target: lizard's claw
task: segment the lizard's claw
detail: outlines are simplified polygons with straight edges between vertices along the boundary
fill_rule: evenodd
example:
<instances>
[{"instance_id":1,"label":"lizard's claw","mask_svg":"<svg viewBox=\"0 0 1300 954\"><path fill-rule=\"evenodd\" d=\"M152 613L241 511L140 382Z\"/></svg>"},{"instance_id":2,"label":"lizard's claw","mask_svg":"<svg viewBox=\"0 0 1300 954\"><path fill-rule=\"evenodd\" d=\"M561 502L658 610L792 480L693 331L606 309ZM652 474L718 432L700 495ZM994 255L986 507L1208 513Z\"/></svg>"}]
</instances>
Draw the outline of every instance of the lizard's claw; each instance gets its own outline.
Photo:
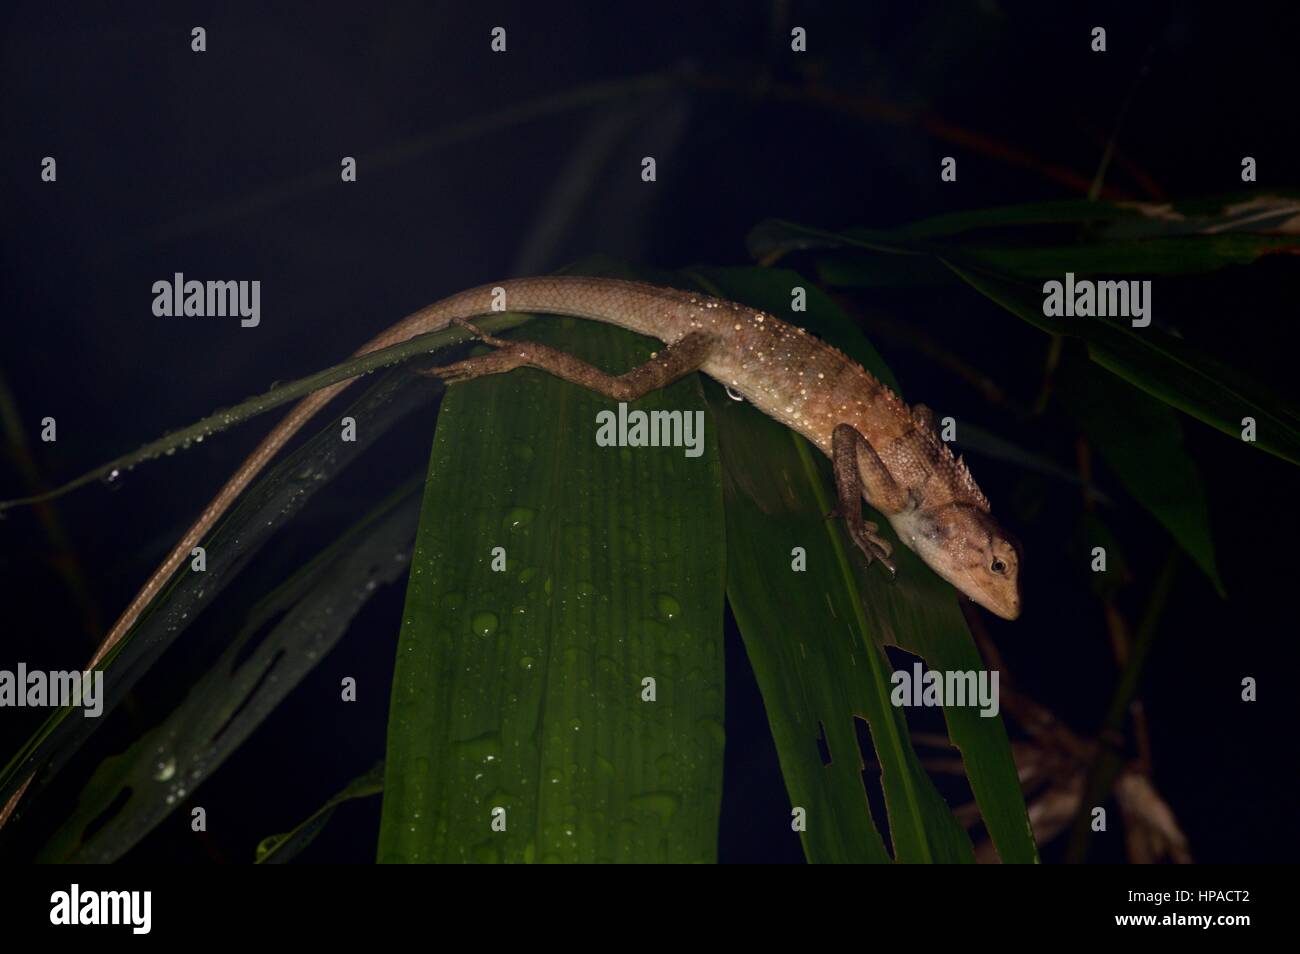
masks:
<instances>
[{"instance_id":1,"label":"lizard's claw","mask_svg":"<svg viewBox=\"0 0 1300 954\"><path fill-rule=\"evenodd\" d=\"M879 527L875 522L865 521L864 526L864 535L876 552L877 557L888 564L887 560L892 554L892 544L879 534Z\"/></svg>"},{"instance_id":2,"label":"lizard's claw","mask_svg":"<svg viewBox=\"0 0 1300 954\"><path fill-rule=\"evenodd\" d=\"M516 351L494 351L447 365L424 370L419 373L439 378L447 385L470 380L487 375L507 372L525 365L525 357Z\"/></svg>"},{"instance_id":3,"label":"lizard's claw","mask_svg":"<svg viewBox=\"0 0 1300 954\"><path fill-rule=\"evenodd\" d=\"M444 384L448 385L471 379L474 375L469 370L461 367L465 362L459 362L449 365L425 369L421 369L418 373L440 379Z\"/></svg>"},{"instance_id":4,"label":"lizard's claw","mask_svg":"<svg viewBox=\"0 0 1300 954\"><path fill-rule=\"evenodd\" d=\"M872 542L862 549L866 555L868 564L876 560L889 572L891 579L896 578L897 574L896 566L889 556L893 549L885 542L881 541L882 545L878 545Z\"/></svg>"},{"instance_id":5,"label":"lizard's claw","mask_svg":"<svg viewBox=\"0 0 1300 954\"><path fill-rule=\"evenodd\" d=\"M879 534L879 527L875 522L864 521L858 531L850 526L850 534L855 544L865 556L868 565L875 561L879 561L890 574L892 579L897 573L896 566L890 558L893 550L892 545Z\"/></svg>"}]
</instances>

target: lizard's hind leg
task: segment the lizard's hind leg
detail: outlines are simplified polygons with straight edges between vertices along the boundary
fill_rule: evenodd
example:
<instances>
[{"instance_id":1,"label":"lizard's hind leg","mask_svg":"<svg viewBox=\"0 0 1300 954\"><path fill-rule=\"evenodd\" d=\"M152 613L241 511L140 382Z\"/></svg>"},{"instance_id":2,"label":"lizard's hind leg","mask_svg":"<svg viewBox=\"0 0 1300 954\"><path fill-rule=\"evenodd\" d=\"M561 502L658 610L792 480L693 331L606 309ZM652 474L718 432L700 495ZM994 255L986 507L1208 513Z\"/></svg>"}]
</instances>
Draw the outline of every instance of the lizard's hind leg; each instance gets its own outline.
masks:
<instances>
[{"instance_id":1,"label":"lizard's hind leg","mask_svg":"<svg viewBox=\"0 0 1300 954\"><path fill-rule=\"evenodd\" d=\"M444 383L449 385L492 374L505 373L523 366L524 362L514 355L504 351L497 351L472 357L443 366L422 370L421 373L440 378Z\"/></svg>"},{"instance_id":2,"label":"lizard's hind leg","mask_svg":"<svg viewBox=\"0 0 1300 954\"><path fill-rule=\"evenodd\" d=\"M692 332L662 350L649 361L620 375L611 375L572 355L535 342L500 339L483 333L468 321L456 320L458 324L475 333L485 343L500 350L428 372L442 377L445 370L461 376L454 380L511 370L517 367L533 367L616 400L631 401L664 387L698 369L707 359L715 341L714 337L704 332ZM473 367L464 367L480 361L486 363Z\"/></svg>"}]
</instances>

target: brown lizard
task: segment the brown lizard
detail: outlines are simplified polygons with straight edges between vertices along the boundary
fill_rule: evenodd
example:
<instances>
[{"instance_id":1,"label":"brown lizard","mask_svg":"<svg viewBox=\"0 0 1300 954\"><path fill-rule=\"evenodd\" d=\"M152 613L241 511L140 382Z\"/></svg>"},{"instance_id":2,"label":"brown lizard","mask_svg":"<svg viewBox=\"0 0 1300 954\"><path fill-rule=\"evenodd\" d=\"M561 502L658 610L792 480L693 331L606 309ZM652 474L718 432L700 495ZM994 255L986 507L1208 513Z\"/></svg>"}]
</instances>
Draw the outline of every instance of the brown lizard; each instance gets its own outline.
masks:
<instances>
[{"instance_id":1,"label":"brown lizard","mask_svg":"<svg viewBox=\"0 0 1300 954\"><path fill-rule=\"evenodd\" d=\"M1019 548L990 515L990 505L965 466L936 435L930 410L921 404L910 408L874 376L840 352L799 328L746 306L690 292L609 278L548 277L515 280L462 292L413 313L363 346L356 354L370 353L455 323L466 326L497 351L428 371L449 383L528 366L538 368L616 400L631 401L699 369L781 423L805 436L833 460L839 503L851 537L869 561L879 559L892 570L889 545L862 516L859 497L888 518L901 539L958 590L1001 617L1014 620L1019 612ZM543 345L483 335L468 320L504 310L568 315L608 323L664 341L667 347L647 363L616 377L572 356ZM350 382L344 381L319 390L300 401L243 463L143 587L104 640L91 663L92 669L131 627L164 584L267 463L310 418Z\"/></svg>"},{"instance_id":2,"label":"brown lizard","mask_svg":"<svg viewBox=\"0 0 1300 954\"><path fill-rule=\"evenodd\" d=\"M497 350L429 371L449 383L526 367L537 368L616 400L631 401L699 369L771 417L807 438L832 459L841 514L851 538L869 562L877 558L892 572L891 547L862 515L862 499L887 517L903 542L962 593L1004 619L1015 619L1020 612L1018 547L990 514L990 505L965 466L936 434L930 409L918 404L911 408L859 364L805 331L750 307L686 291L606 278L550 277L513 280L462 292L413 313L363 346L356 354L370 353L455 323L464 325ZM646 363L616 377L557 349L526 341L500 339L480 333L468 320L506 310L515 312L563 314L612 324L665 342L667 346ZM107 635L86 668L94 669L130 630L151 601L253 479L304 424L350 382L341 381L304 397L246 459L147 581ZM1 827L23 792L22 786L0 813Z\"/></svg>"}]
</instances>

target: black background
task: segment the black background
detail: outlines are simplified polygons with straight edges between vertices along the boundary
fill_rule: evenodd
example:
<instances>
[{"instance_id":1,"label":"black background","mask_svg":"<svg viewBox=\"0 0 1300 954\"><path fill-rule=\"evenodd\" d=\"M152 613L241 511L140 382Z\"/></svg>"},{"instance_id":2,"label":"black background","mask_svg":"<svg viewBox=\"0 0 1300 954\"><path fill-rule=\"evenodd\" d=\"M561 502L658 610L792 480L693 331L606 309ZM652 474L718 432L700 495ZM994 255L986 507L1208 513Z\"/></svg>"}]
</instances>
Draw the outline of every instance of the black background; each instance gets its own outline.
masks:
<instances>
[{"instance_id":1,"label":"black background","mask_svg":"<svg viewBox=\"0 0 1300 954\"><path fill-rule=\"evenodd\" d=\"M745 232L768 216L825 227L886 226L957 209L1080 196L1127 101L1109 185L1126 198L1184 197L1240 190L1240 157L1258 158L1261 189L1296 187L1294 29L1278 5L982 3L335 4L9 4L0 15L3 235L0 251L0 365L45 479L54 484L269 385L331 365L402 315L458 289L603 253L645 265L746 264ZM1296 847L1293 586L1297 480L1291 467L1185 418L1186 439L1206 478L1226 603L1185 563L1141 688L1151 722L1155 777L1203 862L1286 858ZM0 521L0 667L79 668L115 614L267 425L260 421L130 473L114 493L96 485L58 502L58 513L89 586L88 604L69 597L30 511ZM200 792L213 832L198 840L178 813L128 856L131 860L248 861L259 838L291 827L381 755L402 588L375 598L340 646ZM1034 521L1016 526L1032 559L1023 620L988 624L1020 685L1084 734L1100 723L1117 674L1085 571L1060 539L1074 528L1078 493L1052 486ZM1280 257L1155 289L1157 318L1294 397L1296 259ZM169 656L145 700L174 697L166 678L236 625L239 609L426 460L432 416L426 414L395 432L317 500ZM801 860L758 691L729 623L726 768L720 856L723 861ZM920 326L1028 402L1036 390L1047 339L965 290L909 291L863 296L872 308ZM1072 433L1017 432L968 387L911 349L876 339L908 392L1071 464ZM262 324L153 318L151 284L172 274L263 280ZM509 121L505 111L569 91L676 68L714 79ZM371 861L379 801L346 807L304 858ZM1117 512L1137 575L1130 615L1136 616L1167 543L1148 516ZM1015 468L997 460L971 458L989 498L1014 502L1024 490ZM36 725L32 712L0 713L0 753L10 752ZM762 93L810 82L839 98L816 104ZM100 755L129 740L133 729L118 719L94 743ZM361 701L342 710L335 700L342 675L358 677ZM67 809L75 771L30 827ZM0 458L0 498L24 492L10 461ZM1259 705L1237 701L1242 675L1261 679ZM939 157L959 156L959 182L939 183ZM789 53L789 26L809 29L809 53ZM987 147L943 141L932 117ZM358 157L358 182L338 182L339 157ZM58 419L57 444L35 440L43 416ZM1108 53L1089 52L1089 29L1108 27ZM489 29L507 27L509 53L490 53ZM58 184L40 182L41 157L57 157ZM640 182L641 156L657 157L658 182ZM190 28L206 27L208 52L190 52ZM429 145L424 137L478 125L452 142ZM1093 856L1122 861L1118 837ZM993 144L1029 158L1022 162L991 154Z\"/></svg>"}]
</instances>

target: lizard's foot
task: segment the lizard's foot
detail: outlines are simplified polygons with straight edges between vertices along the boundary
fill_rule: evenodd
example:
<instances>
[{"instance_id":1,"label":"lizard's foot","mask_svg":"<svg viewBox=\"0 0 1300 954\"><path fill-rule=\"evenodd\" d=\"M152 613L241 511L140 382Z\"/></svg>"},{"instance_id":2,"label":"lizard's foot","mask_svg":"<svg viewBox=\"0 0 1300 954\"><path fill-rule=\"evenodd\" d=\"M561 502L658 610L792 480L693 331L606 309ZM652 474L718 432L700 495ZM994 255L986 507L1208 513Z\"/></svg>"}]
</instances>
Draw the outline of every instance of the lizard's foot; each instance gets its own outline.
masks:
<instances>
[{"instance_id":1,"label":"lizard's foot","mask_svg":"<svg viewBox=\"0 0 1300 954\"><path fill-rule=\"evenodd\" d=\"M487 375L507 372L523 366L526 362L522 356L516 352L501 350L473 357L441 367L426 369L420 373L440 378L447 385L466 381Z\"/></svg>"},{"instance_id":2,"label":"lizard's foot","mask_svg":"<svg viewBox=\"0 0 1300 954\"><path fill-rule=\"evenodd\" d=\"M879 534L879 525L870 521L863 521L864 534L881 559L886 559L892 555L892 545L889 541Z\"/></svg>"},{"instance_id":3,"label":"lizard's foot","mask_svg":"<svg viewBox=\"0 0 1300 954\"><path fill-rule=\"evenodd\" d=\"M871 521L860 521L856 526L853 520L846 518L846 527L852 540L865 556L868 565L878 560L892 575L896 575L896 568L891 559L893 548L891 543L879 534L879 525ZM837 506L831 509L824 517L829 520L845 517L843 509Z\"/></svg>"},{"instance_id":4,"label":"lizard's foot","mask_svg":"<svg viewBox=\"0 0 1300 954\"><path fill-rule=\"evenodd\" d=\"M463 328L467 330L483 343L494 347L503 348L507 347L509 343L502 339L499 339L484 332L469 320L461 318L452 318L451 323Z\"/></svg>"},{"instance_id":5,"label":"lizard's foot","mask_svg":"<svg viewBox=\"0 0 1300 954\"><path fill-rule=\"evenodd\" d=\"M849 531L854 543L863 553L868 564L878 560L889 572L892 576L896 576L896 567L890 558L892 554L892 545L879 534L879 526L873 522L865 521L855 528L850 522Z\"/></svg>"}]
</instances>

